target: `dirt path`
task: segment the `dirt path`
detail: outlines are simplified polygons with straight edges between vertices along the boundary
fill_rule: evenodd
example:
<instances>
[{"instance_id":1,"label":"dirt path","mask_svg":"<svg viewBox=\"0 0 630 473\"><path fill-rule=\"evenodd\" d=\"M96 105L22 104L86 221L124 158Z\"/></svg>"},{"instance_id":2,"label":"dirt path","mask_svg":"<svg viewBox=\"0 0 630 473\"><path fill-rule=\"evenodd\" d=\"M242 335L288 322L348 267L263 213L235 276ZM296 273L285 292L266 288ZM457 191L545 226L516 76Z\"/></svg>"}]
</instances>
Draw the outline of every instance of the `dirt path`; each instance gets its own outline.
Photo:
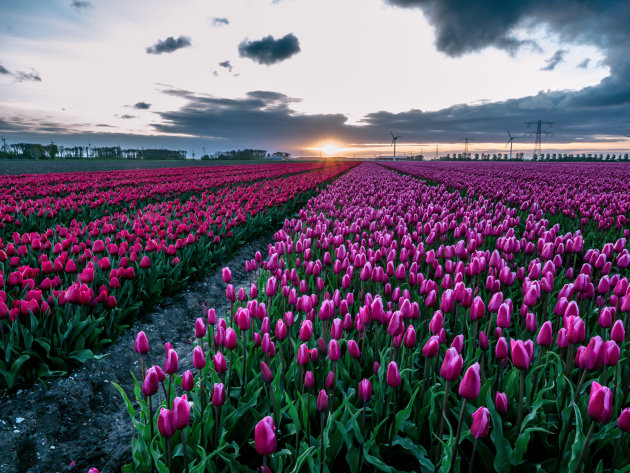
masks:
<instances>
[{"instance_id":1,"label":"dirt path","mask_svg":"<svg viewBox=\"0 0 630 473\"><path fill-rule=\"evenodd\" d=\"M48 390L42 385L8 394L0 392L0 473L14 473L59 472L68 471L71 461L77 462L73 471L85 473L89 467L96 467L103 473L117 472L131 460L131 440L135 432L121 397L111 382L119 383L132 398L133 387L130 369L137 375L140 371L139 359L133 348L136 332L144 330L149 340L151 350L147 360L147 366L164 363L163 344L169 340L179 354L179 374L192 367L192 346L189 339L194 335L194 320L201 315L200 301L204 300L220 314L228 311L220 267L212 271L204 280L196 282L179 294L166 300L139 320L105 351L107 356L101 360L89 362L68 377L53 380ZM256 251L266 254L267 244L272 241L272 231L243 246L226 264L232 269L233 283L236 288L248 283L243 261L253 258Z\"/></svg>"}]
</instances>

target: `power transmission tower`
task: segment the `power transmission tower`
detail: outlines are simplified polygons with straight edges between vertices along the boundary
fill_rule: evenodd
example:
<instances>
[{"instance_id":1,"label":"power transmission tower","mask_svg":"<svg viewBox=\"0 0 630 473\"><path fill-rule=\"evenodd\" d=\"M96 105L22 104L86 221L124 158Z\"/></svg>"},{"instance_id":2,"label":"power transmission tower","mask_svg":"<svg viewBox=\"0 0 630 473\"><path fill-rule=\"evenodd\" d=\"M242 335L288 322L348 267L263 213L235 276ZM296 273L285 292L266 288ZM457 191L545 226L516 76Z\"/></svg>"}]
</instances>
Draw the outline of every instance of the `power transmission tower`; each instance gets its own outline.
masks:
<instances>
[{"instance_id":1,"label":"power transmission tower","mask_svg":"<svg viewBox=\"0 0 630 473\"><path fill-rule=\"evenodd\" d=\"M474 140L467 137L463 138L459 138L464 141L465 145L464 156L462 157L467 158L469 157L469 142Z\"/></svg>"},{"instance_id":2,"label":"power transmission tower","mask_svg":"<svg viewBox=\"0 0 630 473\"><path fill-rule=\"evenodd\" d=\"M5 152L5 154L7 150L6 143L6 139L3 135L2 139L3 145L3 152Z\"/></svg>"},{"instance_id":3,"label":"power transmission tower","mask_svg":"<svg viewBox=\"0 0 630 473\"><path fill-rule=\"evenodd\" d=\"M533 154L539 156L542 154L542 135L548 136L552 136L553 134L549 129L554 123L547 121L540 120L536 121L531 121L526 123L528 129L536 124L536 131L532 130L526 133L527 136L536 136L534 147ZM545 130L542 129L543 125L548 126Z\"/></svg>"}]
</instances>

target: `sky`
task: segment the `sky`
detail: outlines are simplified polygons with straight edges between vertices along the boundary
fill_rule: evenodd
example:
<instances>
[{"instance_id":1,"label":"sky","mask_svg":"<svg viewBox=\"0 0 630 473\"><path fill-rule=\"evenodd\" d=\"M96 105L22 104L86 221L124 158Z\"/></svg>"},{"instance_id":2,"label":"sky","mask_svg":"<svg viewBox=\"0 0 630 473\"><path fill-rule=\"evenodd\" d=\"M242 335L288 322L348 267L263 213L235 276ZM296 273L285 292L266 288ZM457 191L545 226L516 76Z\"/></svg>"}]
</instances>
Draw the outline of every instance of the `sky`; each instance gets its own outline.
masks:
<instances>
[{"instance_id":1,"label":"sky","mask_svg":"<svg viewBox=\"0 0 630 473\"><path fill-rule=\"evenodd\" d=\"M526 123L544 119L553 125L543 127L543 152L630 152L630 57L626 50L630 40L630 1L621 0L150 0L0 0L0 131L8 143L33 142L73 145L179 148L199 156L221 150L252 148L289 152L296 156L327 154L370 156L393 154L390 131L398 136L397 153L441 154L462 151L467 137L470 152L507 152L508 131L515 137L513 150L532 154L535 127Z\"/></svg>"}]
</instances>

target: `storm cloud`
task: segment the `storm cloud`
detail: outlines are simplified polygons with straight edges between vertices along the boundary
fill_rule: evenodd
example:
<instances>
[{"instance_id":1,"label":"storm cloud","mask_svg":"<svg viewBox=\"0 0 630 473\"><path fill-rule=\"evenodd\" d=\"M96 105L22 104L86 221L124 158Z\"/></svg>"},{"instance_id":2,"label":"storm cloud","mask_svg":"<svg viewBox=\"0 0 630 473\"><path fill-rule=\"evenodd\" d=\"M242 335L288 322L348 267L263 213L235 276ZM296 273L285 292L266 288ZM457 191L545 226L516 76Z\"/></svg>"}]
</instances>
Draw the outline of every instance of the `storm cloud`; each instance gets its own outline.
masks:
<instances>
[{"instance_id":1,"label":"storm cloud","mask_svg":"<svg viewBox=\"0 0 630 473\"><path fill-rule=\"evenodd\" d=\"M561 50L556 51L552 56L545 60L546 64L541 70L546 71L553 71L557 65L564 61L564 57L569 52L566 50Z\"/></svg>"},{"instance_id":2,"label":"storm cloud","mask_svg":"<svg viewBox=\"0 0 630 473\"><path fill-rule=\"evenodd\" d=\"M151 106L151 104L141 101L142 102L137 102L133 107L133 108L141 110L146 110L150 108Z\"/></svg>"},{"instance_id":3,"label":"storm cloud","mask_svg":"<svg viewBox=\"0 0 630 473\"><path fill-rule=\"evenodd\" d=\"M571 104L571 92L541 92L533 96L477 105L462 104L435 111L411 110L399 113L380 111L367 114L356 124L349 124L344 114L319 114L307 115L296 112L291 105L299 100L278 92L268 91L251 91L242 99L229 99L170 88L163 93L185 99L187 103L181 109L157 113L162 122L151 125L157 132L176 135L185 134L199 138L237 143L241 146L299 146L333 137L347 143L388 143L390 129L403 136L406 143L457 143L462 136L468 136L476 142L495 142L503 140L506 126L521 141L532 141L526 123L540 119L554 122L554 142L595 141L606 141L605 136L622 137L624 123L630 122L630 108L622 106L610 107L575 106Z\"/></svg>"},{"instance_id":4,"label":"storm cloud","mask_svg":"<svg viewBox=\"0 0 630 473\"><path fill-rule=\"evenodd\" d=\"M182 35L177 38L170 36L163 40L158 40L155 44L145 49L148 54L154 54L156 55L164 53L171 53L180 49L191 46L191 38Z\"/></svg>"},{"instance_id":5,"label":"storm cloud","mask_svg":"<svg viewBox=\"0 0 630 473\"><path fill-rule=\"evenodd\" d=\"M258 40L252 41L244 40L238 45L239 56L251 59L259 64L270 65L283 61L300 52L299 39L294 35L290 33L276 40L270 35Z\"/></svg>"},{"instance_id":6,"label":"storm cloud","mask_svg":"<svg viewBox=\"0 0 630 473\"><path fill-rule=\"evenodd\" d=\"M610 75L598 84L566 95L563 99L566 107L592 107L630 104L630 57L627 53L627 46L630 42L630 3L626 0L593 1L565 0L483 0L472 2L465 0L386 0L390 4L402 8L420 8L435 30L435 42L437 49L451 57L455 57L489 47L503 48L514 55L521 47L534 42L532 38L524 39L515 35L517 28L533 36L541 26L546 27L549 32L557 36L561 42L592 45L602 50L605 55L604 64L610 68Z\"/></svg>"},{"instance_id":7,"label":"storm cloud","mask_svg":"<svg viewBox=\"0 0 630 473\"><path fill-rule=\"evenodd\" d=\"M4 66L0 65L0 74L9 75L10 75L9 69L8 71Z\"/></svg>"}]
</instances>

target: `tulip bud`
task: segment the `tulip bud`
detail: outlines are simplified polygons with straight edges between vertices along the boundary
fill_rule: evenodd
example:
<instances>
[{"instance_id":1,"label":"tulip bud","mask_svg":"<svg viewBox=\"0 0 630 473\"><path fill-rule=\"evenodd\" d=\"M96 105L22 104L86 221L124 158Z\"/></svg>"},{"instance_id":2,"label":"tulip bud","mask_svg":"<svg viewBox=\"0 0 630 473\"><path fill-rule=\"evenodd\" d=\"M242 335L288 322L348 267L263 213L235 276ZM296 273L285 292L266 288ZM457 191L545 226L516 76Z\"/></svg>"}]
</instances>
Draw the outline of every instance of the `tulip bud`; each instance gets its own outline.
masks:
<instances>
[{"instance_id":1,"label":"tulip bud","mask_svg":"<svg viewBox=\"0 0 630 473\"><path fill-rule=\"evenodd\" d=\"M158 375L156 370L152 367L147 370L145 376L142 387L142 391L144 395L148 397L153 395L157 393L159 385L159 380Z\"/></svg>"},{"instance_id":2,"label":"tulip bud","mask_svg":"<svg viewBox=\"0 0 630 473\"><path fill-rule=\"evenodd\" d=\"M500 337L497 342L496 346L495 347L495 356L496 358L501 360L507 358L508 354L508 347L506 339L504 337Z\"/></svg>"},{"instance_id":3,"label":"tulip bud","mask_svg":"<svg viewBox=\"0 0 630 473\"><path fill-rule=\"evenodd\" d=\"M232 278L232 275L230 270L228 267L224 267L222 270L222 278L225 284L226 283L227 284L231 282Z\"/></svg>"},{"instance_id":4,"label":"tulip bud","mask_svg":"<svg viewBox=\"0 0 630 473\"><path fill-rule=\"evenodd\" d=\"M273 380L273 376L271 371L268 365L263 361L260 362L262 377L264 382L268 384Z\"/></svg>"},{"instance_id":5,"label":"tulip bud","mask_svg":"<svg viewBox=\"0 0 630 473\"><path fill-rule=\"evenodd\" d=\"M309 363L309 355L310 353L306 344L302 343L299 347L298 349L297 356L297 363L303 366Z\"/></svg>"},{"instance_id":6,"label":"tulip bud","mask_svg":"<svg viewBox=\"0 0 630 473\"><path fill-rule=\"evenodd\" d=\"M473 301L470 310L470 316L471 320L478 320L484 317L485 313L485 305L482 299L478 296L476 296Z\"/></svg>"},{"instance_id":7,"label":"tulip bud","mask_svg":"<svg viewBox=\"0 0 630 473\"><path fill-rule=\"evenodd\" d=\"M591 385L588 407L588 416L601 423L606 422L610 417L612 413L612 393L610 389L594 381Z\"/></svg>"},{"instance_id":8,"label":"tulip bud","mask_svg":"<svg viewBox=\"0 0 630 473\"><path fill-rule=\"evenodd\" d=\"M603 350L603 362L605 366L616 366L619 361L620 357L620 349L616 342L611 340L605 342Z\"/></svg>"},{"instance_id":9,"label":"tulip bud","mask_svg":"<svg viewBox=\"0 0 630 473\"><path fill-rule=\"evenodd\" d=\"M623 344L623 343L625 339L625 331L622 320L617 320L613 325L613 327L611 331L611 339L618 343L619 344Z\"/></svg>"},{"instance_id":10,"label":"tulip bud","mask_svg":"<svg viewBox=\"0 0 630 473\"><path fill-rule=\"evenodd\" d=\"M487 436L489 431L490 423L490 414L487 408L481 407L476 411L472 414L473 420L472 424L470 428L471 434L476 438L482 438Z\"/></svg>"},{"instance_id":11,"label":"tulip bud","mask_svg":"<svg viewBox=\"0 0 630 473\"><path fill-rule=\"evenodd\" d=\"M230 327L228 327L225 332L225 339L224 343L225 347L229 350L232 350L236 348L237 344L237 339L236 332Z\"/></svg>"},{"instance_id":12,"label":"tulip bud","mask_svg":"<svg viewBox=\"0 0 630 473\"><path fill-rule=\"evenodd\" d=\"M425 343L422 349L423 355L427 358L432 358L438 354L439 348L439 340L438 336L434 335Z\"/></svg>"},{"instance_id":13,"label":"tulip bud","mask_svg":"<svg viewBox=\"0 0 630 473\"><path fill-rule=\"evenodd\" d=\"M537 344L540 346L544 346L548 347L551 346L553 336L552 325L550 321L545 321L541 327L537 337Z\"/></svg>"},{"instance_id":14,"label":"tulip bud","mask_svg":"<svg viewBox=\"0 0 630 473\"><path fill-rule=\"evenodd\" d=\"M216 312L214 308L209 308L207 314L207 320L208 324L213 326L217 323L217 319Z\"/></svg>"},{"instance_id":15,"label":"tulip bud","mask_svg":"<svg viewBox=\"0 0 630 473\"><path fill-rule=\"evenodd\" d=\"M185 391L190 391L194 386L194 380L192 372L189 370L187 370L183 373L182 378L182 389Z\"/></svg>"},{"instance_id":16,"label":"tulip bud","mask_svg":"<svg viewBox=\"0 0 630 473\"><path fill-rule=\"evenodd\" d=\"M329 343L328 352L328 356L330 360L330 361L335 362L339 360L341 355L340 352L340 348L338 343L336 339L331 339Z\"/></svg>"},{"instance_id":17,"label":"tulip bud","mask_svg":"<svg viewBox=\"0 0 630 473\"><path fill-rule=\"evenodd\" d=\"M277 441L275 433L276 429L271 416L267 416L258 423L255 428L255 448L259 455L266 456L272 454L275 450L277 445Z\"/></svg>"},{"instance_id":18,"label":"tulip bud","mask_svg":"<svg viewBox=\"0 0 630 473\"><path fill-rule=\"evenodd\" d=\"M372 384L369 380L364 378L360 383L358 392L359 396L363 403L367 403L371 398L373 394Z\"/></svg>"},{"instance_id":19,"label":"tulip bud","mask_svg":"<svg viewBox=\"0 0 630 473\"><path fill-rule=\"evenodd\" d=\"M455 348L451 347L445 353L443 362L440 369L440 376L448 381L452 381L456 380L459 376L461 372L463 363L463 358L459 354Z\"/></svg>"},{"instance_id":20,"label":"tulip bud","mask_svg":"<svg viewBox=\"0 0 630 473\"><path fill-rule=\"evenodd\" d=\"M618 420L617 424L619 428L620 429L625 432L630 432L630 408L624 408L621 413Z\"/></svg>"},{"instance_id":21,"label":"tulip bud","mask_svg":"<svg viewBox=\"0 0 630 473\"><path fill-rule=\"evenodd\" d=\"M313 332L313 329L312 324L310 320L303 320L300 330L299 335L300 340L304 342L306 342L310 340L312 336Z\"/></svg>"},{"instance_id":22,"label":"tulip bud","mask_svg":"<svg viewBox=\"0 0 630 473\"><path fill-rule=\"evenodd\" d=\"M186 394L181 397L176 397L173 401L173 423L174 427L178 430L182 430L190 424L190 409L191 407L187 399Z\"/></svg>"},{"instance_id":23,"label":"tulip bud","mask_svg":"<svg viewBox=\"0 0 630 473\"><path fill-rule=\"evenodd\" d=\"M326 389L332 389L332 388L335 384L336 380L335 378L335 374L333 371L329 371L325 381L325 385Z\"/></svg>"},{"instance_id":24,"label":"tulip bud","mask_svg":"<svg viewBox=\"0 0 630 473\"><path fill-rule=\"evenodd\" d=\"M359 359L361 354L360 355L360 350L357 343L353 340L352 339L348 341L348 351L351 357L357 359Z\"/></svg>"},{"instance_id":25,"label":"tulip bud","mask_svg":"<svg viewBox=\"0 0 630 473\"><path fill-rule=\"evenodd\" d=\"M373 373L376 374L377 374L380 368L380 363L377 361L375 361L373 365Z\"/></svg>"},{"instance_id":26,"label":"tulip bud","mask_svg":"<svg viewBox=\"0 0 630 473\"><path fill-rule=\"evenodd\" d=\"M221 406L225 403L226 399L226 392L225 387L223 383L216 383L213 385L211 401L213 406L217 407Z\"/></svg>"},{"instance_id":27,"label":"tulip bud","mask_svg":"<svg viewBox=\"0 0 630 473\"><path fill-rule=\"evenodd\" d=\"M206 334L206 327L204 322L202 318L197 318L195 322L195 334L196 338L201 338L205 336Z\"/></svg>"},{"instance_id":28,"label":"tulip bud","mask_svg":"<svg viewBox=\"0 0 630 473\"><path fill-rule=\"evenodd\" d=\"M395 388L399 386L401 382L400 374L396 362L393 361L389 363L387 373L387 382L388 386Z\"/></svg>"},{"instance_id":29,"label":"tulip bud","mask_svg":"<svg viewBox=\"0 0 630 473\"><path fill-rule=\"evenodd\" d=\"M320 412L326 411L328 407L328 397L326 391L327 390L322 389L319 393L316 403L317 410Z\"/></svg>"},{"instance_id":30,"label":"tulip bud","mask_svg":"<svg viewBox=\"0 0 630 473\"><path fill-rule=\"evenodd\" d=\"M158 418L157 424L160 435L166 438L170 438L174 434L176 430L173 424L173 414L169 409L161 408Z\"/></svg>"},{"instance_id":31,"label":"tulip bud","mask_svg":"<svg viewBox=\"0 0 630 473\"><path fill-rule=\"evenodd\" d=\"M214 368L217 373L218 374L222 374L226 371L227 367L226 359L225 358L219 350L213 357L213 362Z\"/></svg>"},{"instance_id":32,"label":"tulip bud","mask_svg":"<svg viewBox=\"0 0 630 473\"><path fill-rule=\"evenodd\" d=\"M522 340L510 339L510 346L512 358L512 362L515 367L519 369L524 370L528 368L531 362L532 355ZM530 342L532 340L527 340Z\"/></svg>"},{"instance_id":33,"label":"tulip bud","mask_svg":"<svg viewBox=\"0 0 630 473\"><path fill-rule=\"evenodd\" d=\"M483 350L487 350L489 347L489 343L488 338L484 331L480 331L478 338L479 345L482 349Z\"/></svg>"},{"instance_id":34,"label":"tulip bud","mask_svg":"<svg viewBox=\"0 0 630 473\"><path fill-rule=\"evenodd\" d=\"M166 361L164 367L164 371L168 374L174 374L178 369L178 358L177 354L174 349L170 349L167 354Z\"/></svg>"},{"instance_id":35,"label":"tulip bud","mask_svg":"<svg viewBox=\"0 0 630 473\"><path fill-rule=\"evenodd\" d=\"M195 369L199 370L203 369L206 365L206 360L205 355L203 351L200 346L196 346L193 351L193 365Z\"/></svg>"},{"instance_id":36,"label":"tulip bud","mask_svg":"<svg viewBox=\"0 0 630 473\"><path fill-rule=\"evenodd\" d=\"M458 334L453 340L451 344L451 347L456 349L458 354L462 352L464 341L464 335L462 334Z\"/></svg>"},{"instance_id":37,"label":"tulip bud","mask_svg":"<svg viewBox=\"0 0 630 473\"><path fill-rule=\"evenodd\" d=\"M505 393L497 392L495 395L495 407L497 411L501 414L505 414L507 412L508 408L508 401L507 396Z\"/></svg>"},{"instance_id":38,"label":"tulip bud","mask_svg":"<svg viewBox=\"0 0 630 473\"><path fill-rule=\"evenodd\" d=\"M143 355L149 353L149 345L148 340L144 331L139 331L136 337L135 344L135 351L139 354Z\"/></svg>"},{"instance_id":39,"label":"tulip bud","mask_svg":"<svg viewBox=\"0 0 630 473\"><path fill-rule=\"evenodd\" d=\"M310 370L305 373L304 383L304 387L307 389L311 389L314 385L315 380L314 377L314 373Z\"/></svg>"},{"instance_id":40,"label":"tulip bud","mask_svg":"<svg viewBox=\"0 0 630 473\"><path fill-rule=\"evenodd\" d=\"M481 385L480 374L480 367L479 363L475 363L468 368L460 384L459 389L459 395L469 400L477 398L479 394Z\"/></svg>"}]
</instances>

